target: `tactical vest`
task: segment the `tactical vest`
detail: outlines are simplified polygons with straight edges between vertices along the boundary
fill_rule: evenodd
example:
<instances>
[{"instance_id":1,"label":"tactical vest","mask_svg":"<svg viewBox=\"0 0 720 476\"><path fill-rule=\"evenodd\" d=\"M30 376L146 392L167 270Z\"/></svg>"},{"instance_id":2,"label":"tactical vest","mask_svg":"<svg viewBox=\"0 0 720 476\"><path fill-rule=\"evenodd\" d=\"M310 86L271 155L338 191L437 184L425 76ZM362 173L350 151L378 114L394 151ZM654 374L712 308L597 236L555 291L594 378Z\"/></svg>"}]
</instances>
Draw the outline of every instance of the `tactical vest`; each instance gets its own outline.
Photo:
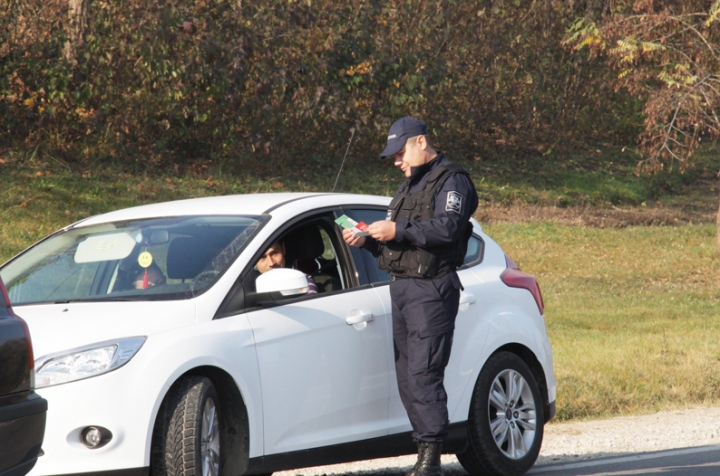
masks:
<instances>
[{"instance_id":1,"label":"tactical vest","mask_svg":"<svg viewBox=\"0 0 720 476\"><path fill-rule=\"evenodd\" d=\"M468 241L472 232L472 224L468 221L461 233L459 242L428 248L420 248L406 241L402 242L392 241L381 243L378 255L378 263L380 268L395 276L418 278L437 278L462 265L466 254ZM435 194L439 186L444 182L443 178L454 173L459 173L469 177L468 171L455 163L436 167L431 171L422 189L413 193L408 193L410 180L406 180L390 204L387 219L394 221L414 221L421 222L428 221L434 217Z\"/></svg>"}]
</instances>

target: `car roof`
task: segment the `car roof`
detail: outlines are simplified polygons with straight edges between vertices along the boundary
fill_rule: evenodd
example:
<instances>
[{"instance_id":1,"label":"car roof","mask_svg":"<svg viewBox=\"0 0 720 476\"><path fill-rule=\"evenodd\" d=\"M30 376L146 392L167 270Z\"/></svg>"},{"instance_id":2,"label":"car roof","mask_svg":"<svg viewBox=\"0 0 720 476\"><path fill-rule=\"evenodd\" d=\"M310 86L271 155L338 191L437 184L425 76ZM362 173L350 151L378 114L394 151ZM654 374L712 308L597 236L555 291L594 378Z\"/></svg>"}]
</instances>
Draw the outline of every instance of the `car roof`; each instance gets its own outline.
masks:
<instances>
[{"instance_id":1,"label":"car roof","mask_svg":"<svg viewBox=\"0 0 720 476\"><path fill-rule=\"evenodd\" d=\"M81 227L111 222L150 218L165 217L221 215L256 215L269 214L276 210L287 209L282 211L299 213L311 209L326 206L353 205L362 204L366 205L387 206L391 198L371 195L318 193L259 193L257 194L231 195L196 198L150 204L118 210L94 216L71 225L71 227L81 226Z\"/></svg>"}]
</instances>

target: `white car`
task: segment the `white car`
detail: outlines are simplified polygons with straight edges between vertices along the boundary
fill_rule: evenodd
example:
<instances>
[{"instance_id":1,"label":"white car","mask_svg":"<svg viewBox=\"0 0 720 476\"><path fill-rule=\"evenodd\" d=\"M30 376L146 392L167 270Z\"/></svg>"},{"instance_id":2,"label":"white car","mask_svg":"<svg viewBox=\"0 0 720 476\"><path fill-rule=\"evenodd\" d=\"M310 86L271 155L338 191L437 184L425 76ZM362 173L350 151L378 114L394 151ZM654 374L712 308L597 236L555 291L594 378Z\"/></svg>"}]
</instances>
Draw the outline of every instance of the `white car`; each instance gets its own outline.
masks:
<instances>
[{"instance_id":1,"label":"white car","mask_svg":"<svg viewBox=\"0 0 720 476\"><path fill-rule=\"evenodd\" d=\"M390 198L347 194L257 194L193 199L130 208L92 217L64 228L5 263L0 270L13 304L29 325L35 349L35 385L49 403L43 453L30 475L97 474L147 475L194 474L260 475L287 469L415 453L410 424L399 397L394 371L389 278L367 251L346 246L336 221L345 216L367 223L384 218ZM535 278L521 272L474 220L474 231L460 275L463 284L451 358L445 374L451 432L442 450L455 454L471 474L521 475L534 464L541 445L544 424L555 415L556 388L551 349L545 326L542 297ZM287 244L286 267L260 275L253 265L277 239ZM307 275L313 276L321 292L309 295Z\"/></svg>"}]
</instances>

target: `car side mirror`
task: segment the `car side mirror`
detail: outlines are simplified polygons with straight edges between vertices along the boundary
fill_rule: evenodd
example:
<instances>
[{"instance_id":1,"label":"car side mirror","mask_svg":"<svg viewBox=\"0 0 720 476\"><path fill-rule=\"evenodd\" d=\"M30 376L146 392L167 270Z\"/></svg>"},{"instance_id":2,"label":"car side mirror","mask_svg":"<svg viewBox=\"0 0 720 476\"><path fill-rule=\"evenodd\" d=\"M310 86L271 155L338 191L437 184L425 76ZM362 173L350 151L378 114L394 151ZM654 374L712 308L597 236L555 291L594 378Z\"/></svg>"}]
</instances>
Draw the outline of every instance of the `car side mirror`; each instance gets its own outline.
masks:
<instances>
[{"instance_id":1,"label":"car side mirror","mask_svg":"<svg viewBox=\"0 0 720 476\"><path fill-rule=\"evenodd\" d=\"M283 268L276 268L268 271L260 275L256 280L256 290L257 294L264 294L279 293L280 296L287 297L306 294L309 290L308 280L305 274L298 270Z\"/></svg>"},{"instance_id":2,"label":"car side mirror","mask_svg":"<svg viewBox=\"0 0 720 476\"><path fill-rule=\"evenodd\" d=\"M302 272L297 270L284 268L280 268L270 270L265 273L258 276L255 280L256 291L245 295L245 304L246 308L252 308L258 306L262 307L272 305L287 298L297 296L301 296L305 294L309 291L309 287L306 275Z\"/></svg>"}]
</instances>

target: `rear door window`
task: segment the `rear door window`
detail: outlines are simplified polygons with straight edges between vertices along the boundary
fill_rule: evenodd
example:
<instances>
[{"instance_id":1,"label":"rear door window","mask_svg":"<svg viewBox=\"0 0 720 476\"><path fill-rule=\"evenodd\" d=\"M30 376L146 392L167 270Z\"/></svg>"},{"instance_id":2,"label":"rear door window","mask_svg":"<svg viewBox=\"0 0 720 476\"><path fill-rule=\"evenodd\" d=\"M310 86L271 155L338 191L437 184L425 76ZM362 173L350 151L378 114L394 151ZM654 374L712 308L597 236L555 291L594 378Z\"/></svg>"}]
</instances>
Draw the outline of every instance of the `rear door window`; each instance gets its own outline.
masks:
<instances>
[{"instance_id":1,"label":"rear door window","mask_svg":"<svg viewBox=\"0 0 720 476\"><path fill-rule=\"evenodd\" d=\"M360 285L377 284L384 284L389 283L391 279L391 275L378 267L377 258L373 256L370 252L364 249L355 247L349 247L356 266L358 280ZM377 221L386 220L387 211L384 209L347 209L343 212L357 222L363 222L369 225Z\"/></svg>"}]
</instances>

